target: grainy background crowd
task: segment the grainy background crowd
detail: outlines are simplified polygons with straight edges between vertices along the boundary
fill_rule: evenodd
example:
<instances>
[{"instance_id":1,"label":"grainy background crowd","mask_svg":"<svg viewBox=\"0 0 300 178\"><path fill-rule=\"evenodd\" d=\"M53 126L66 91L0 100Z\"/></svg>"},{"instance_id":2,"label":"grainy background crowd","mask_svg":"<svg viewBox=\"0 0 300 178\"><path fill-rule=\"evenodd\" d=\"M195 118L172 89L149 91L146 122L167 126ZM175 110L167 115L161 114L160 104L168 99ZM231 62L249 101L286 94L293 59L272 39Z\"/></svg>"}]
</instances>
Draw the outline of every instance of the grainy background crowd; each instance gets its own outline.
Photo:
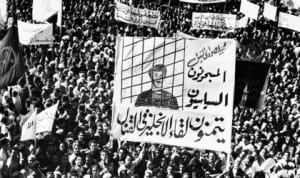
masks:
<instances>
[{"instance_id":1,"label":"grainy background crowd","mask_svg":"<svg viewBox=\"0 0 300 178\"><path fill-rule=\"evenodd\" d=\"M63 1L62 29L55 27L55 42L53 46L21 46L26 64L26 75L13 87L8 87L0 90L0 178L58 178L62 177L75 178L87 177L96 178L180 178L225 177L300 177L300 90L299 86L300 68L300 37L298 32L277 28L277 23L265 19L260 12L258 20L250 20L247 27L230 33L191 29L191 20L192 12L220 12L233 13L242 16L239 10L239 1L233 0L218 4L200 5L181 3L174 7L162 6L151 0L121 1L136 7L160 10L162 22L158 29L125 24L114 19L114 0L77 0L75 1ZM234 111L231 162L229 170L225 169L226 154L157 144L123 142L111 139L110 129L112 113L111 109L114 83L115 43L116 37L125 35L132 36L174 36L177 30L197 37L236 38L240 44L237 50L237 60L253 60L273 64L267 90L266 105L262 111L236 106ZM39 134L36 145L33 141L20 142L20 123L22 116L28 112L32 105L41 111L57 102L60 101L52 133ZM32 22L32 0L9 1L9 16L17 15L18 19ZM276 160L275 166L268 172L261 170L261 165L269 158ZM271 2L282 11L297 15L297 11L286 8L278 0ZM252 1L263 7L264 0ZM2 30L0 36L4 36L6 31Z\"/></svg>"}]
</instances>

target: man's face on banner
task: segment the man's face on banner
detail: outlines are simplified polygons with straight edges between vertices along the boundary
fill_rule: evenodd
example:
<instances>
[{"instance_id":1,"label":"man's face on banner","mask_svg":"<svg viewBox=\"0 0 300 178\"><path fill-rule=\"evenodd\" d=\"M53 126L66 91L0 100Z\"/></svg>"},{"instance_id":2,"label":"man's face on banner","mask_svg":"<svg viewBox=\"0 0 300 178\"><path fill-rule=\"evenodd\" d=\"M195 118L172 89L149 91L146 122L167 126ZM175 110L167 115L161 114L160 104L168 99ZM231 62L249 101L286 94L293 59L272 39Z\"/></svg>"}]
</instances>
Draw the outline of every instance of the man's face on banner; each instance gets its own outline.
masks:
<instances>
[{"instance_id":1,"label":"man's face on banner","mask_svg":"<svg viewBox=\"0 0 300 178\"><path fill-rule=\"evenodd\" d=\"M152 74L152 78L153 88L162 88L163 86L163 80L164 76L163 71L153 71Z\"/></svg>"}]
</instances>

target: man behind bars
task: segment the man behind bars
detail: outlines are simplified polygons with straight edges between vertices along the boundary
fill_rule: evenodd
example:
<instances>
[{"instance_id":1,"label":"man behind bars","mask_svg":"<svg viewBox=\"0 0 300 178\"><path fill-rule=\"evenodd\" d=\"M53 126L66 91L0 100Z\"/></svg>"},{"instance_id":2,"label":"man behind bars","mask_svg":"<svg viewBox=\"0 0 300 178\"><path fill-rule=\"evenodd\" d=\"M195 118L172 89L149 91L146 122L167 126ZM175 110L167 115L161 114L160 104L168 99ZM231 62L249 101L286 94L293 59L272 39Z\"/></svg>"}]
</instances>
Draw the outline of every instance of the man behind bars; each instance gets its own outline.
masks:
<instances>
[{"instance_id":1,"label":"man behind bars","mask_svg":"<svg viewBox=\"0 0 300 178\"><path fill-rule=\"evenodd\" d=\"M152 84L152 88L149 90L145 91L140 94L139 95L135 103L135 106L154 106L158 107L174 109L175 110L179 108L178 103L176 97L172 94L164 90L163 89L163 80L166 76L167 71L165 66L162 64L158 64L154 66L149 70L149 74Z\"/></svg>"}]
</instances>

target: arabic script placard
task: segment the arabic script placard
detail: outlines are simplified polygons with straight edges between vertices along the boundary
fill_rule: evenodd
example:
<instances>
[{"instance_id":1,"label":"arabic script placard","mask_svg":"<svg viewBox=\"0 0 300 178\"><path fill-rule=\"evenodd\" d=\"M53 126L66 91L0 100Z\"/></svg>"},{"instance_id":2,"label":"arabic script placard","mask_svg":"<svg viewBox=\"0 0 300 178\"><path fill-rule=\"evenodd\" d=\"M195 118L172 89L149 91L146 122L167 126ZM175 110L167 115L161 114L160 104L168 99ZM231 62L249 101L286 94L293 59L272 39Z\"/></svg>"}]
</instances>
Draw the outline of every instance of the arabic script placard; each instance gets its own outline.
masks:
<instances>
[{"instance_id":1,"label":"arabic script placard","mask_svg":"<svg viewBox=\"0 0 300 178\"><path fill-rule=\"evenodd\" d=\"M118 37L117 42L116 51L118 52L116 58L115 81L112 131L115 138L137 142L142 141L212 150L230 152L231 142L231 132L233 109L234 88L235 76L235 54L236 44L234 40L228 39L199 39L193 40L181 38L162 38Z\"/></svg>"}]
</instances>

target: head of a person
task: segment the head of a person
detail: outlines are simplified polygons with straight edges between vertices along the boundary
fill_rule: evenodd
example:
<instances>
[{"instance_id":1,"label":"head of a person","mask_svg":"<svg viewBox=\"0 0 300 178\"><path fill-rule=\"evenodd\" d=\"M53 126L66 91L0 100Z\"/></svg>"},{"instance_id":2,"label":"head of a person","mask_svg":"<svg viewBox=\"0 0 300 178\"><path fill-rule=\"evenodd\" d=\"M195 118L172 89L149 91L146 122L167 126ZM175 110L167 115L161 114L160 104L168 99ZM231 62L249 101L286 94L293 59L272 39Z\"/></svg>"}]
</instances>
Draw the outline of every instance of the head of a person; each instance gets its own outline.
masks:
<instances>
[{"instance_id":1,"label":"head of a person","mask_svg":"<svg viewBox=\"0 0 300 178\"><path fill-rule=\"evenodd\" d=\"M152 87L155 89L161 89L163 86L163 80L166 76L167 71L166 68L163 64L156 64L158 65L154 65L149 71L149 75L152 82Z\"/></svg>"}]
</instances>

